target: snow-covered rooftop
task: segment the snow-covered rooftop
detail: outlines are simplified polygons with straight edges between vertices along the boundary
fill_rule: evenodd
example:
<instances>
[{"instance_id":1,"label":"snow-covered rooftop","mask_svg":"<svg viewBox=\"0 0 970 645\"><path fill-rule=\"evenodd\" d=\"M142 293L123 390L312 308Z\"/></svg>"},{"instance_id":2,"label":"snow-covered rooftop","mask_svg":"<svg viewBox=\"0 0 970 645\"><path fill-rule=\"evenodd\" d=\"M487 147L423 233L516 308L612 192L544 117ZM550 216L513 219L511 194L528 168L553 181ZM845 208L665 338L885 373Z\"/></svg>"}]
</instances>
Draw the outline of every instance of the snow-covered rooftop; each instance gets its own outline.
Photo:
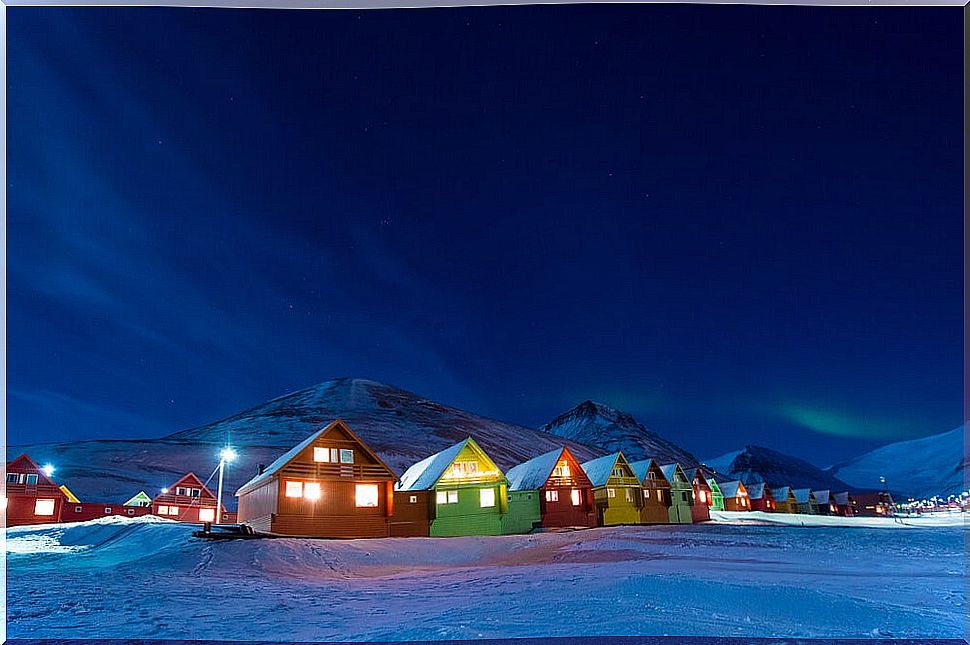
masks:
<instances>
[{"instance_id":1,"label":"snow-covered rooftop","mask_svg":"<svg viewBox=\"0 0 970 645\"><path fill-rule=\"evenodd\" d=\"M637 477L641 482L645 481L650 465L654 460L647 458L649 459L639 460L635 462L631 462L630 465Z\"/></svg>"},{"instance_id":2,"label":"snow-covered rooftop","mask_svg":"<svg viewBox=\"0 0 970 645\"><path fill-rule=\"evenodd\" d=\"M615 464L621 454L619 451L581 464L581 466L594 487L605 485L611 474Z\"/></svg>"},{"instance_id":3,"label":"snow-covered rooftop","mask_svg":"<svg viewBox=\"0 0 970 645\"><path fill-rule=\"evenodd\" d=\"M396 489L402 491L410 491L427 490L432 488L465 447L470 443L477 446L470 437L426 458L412 465L402 476Z\"/></svg>"},{"instance_id":4,"label":"snow-covered rooftop","mask_svg":"<svg viewBox=\"0 0 970 645\"><path fill-rule=\"evenodd\" d=\"M742 486L742 482L738 480L734 480L720 484L721 491L724 497L737 497L739 488Z\"/></svg>"},{"instance_id":5,"label":"snow-covered rooftop","mask_svg":"<svg viewBox=\"0 0 970 645\"><path fill-rule=\"evenodd\" d=\"M792 491L798 503L808 503L812 492L810 488L803 488L801 489L795 489Z\"/></svg>"},{"instance_id":6,"label":"snow-covered rooftop","mask_svg":"<svg viewBox=\"0 0 970 645\"><path fill-rule=\"evenodd\" d=\"M767 485L763 482L758 482L747 485L746 489L751 499L762 499L765 494L765 490Z\"/></svg>"},{"instance_id":7,"label":"snow-covered rooftop","mask_svg":"<svg viewBox=\"0 0 970 645\"><path fill-rule=\"evenodd\" d=\"M506 472L506 477L509 482L508 491L536 490L543 486L548 479L563 453L564 448L559 448L548 452L515 466Z\"/></svg>"}]
</instances>

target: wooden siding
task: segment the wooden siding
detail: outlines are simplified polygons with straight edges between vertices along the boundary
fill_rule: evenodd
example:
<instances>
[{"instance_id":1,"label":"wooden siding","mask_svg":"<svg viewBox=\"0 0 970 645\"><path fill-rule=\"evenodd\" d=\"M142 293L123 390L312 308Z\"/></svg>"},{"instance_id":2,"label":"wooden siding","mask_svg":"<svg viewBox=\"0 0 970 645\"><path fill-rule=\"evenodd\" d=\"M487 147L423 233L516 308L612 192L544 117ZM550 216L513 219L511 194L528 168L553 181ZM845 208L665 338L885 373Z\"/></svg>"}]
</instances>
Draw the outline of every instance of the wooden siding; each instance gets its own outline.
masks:
<instances>
[{"instance_id":1,"label":"wooden siding","mask_svg":"<svg viewBox=\"0 0 970 645\"><path fill-rule=\"evenodd\" d=\"M5 495L7 500L6 513L6 526L56 523L60 521L66 496L53 480L46 476L36 463L26 455L22 455L7 464L5 476L18 475L17 483L6 481ZM36 515L37 500L53 500L52 514ZM27 483L27 475L31 476L32 483Z\"/></svg>"},{"instance_id":2,"label":"wooden siding","mask_svg":"<svg viewBox=\"0 0 970 645\"><path fill-rule=\"evenodd\" d=\"M502 515L502 534L513 534L528 533L541 524L540 497L540 491L536 490L529 491L513 491L507 493L507 512Z\"/></svg>"},{"instance_id":3,"label":"wooden siding","mask_svg":"<svg viewBox=\"0 0 970 645\"><path fill-rule=\"evenodd\" d=\"M269 520L270 516L276 511L278 494L279 489L277 480L271 478L255 489L246 494L239 497L238 508L239 522L249 524L255 529L257 523L265 527L265 531L270 531Z\"/></svg>"},{"instance_id":4,"label":"wooden siding","mask_svg":"<svg viewBox=\"0 0 970 645\"><path fill-rule=\"evenodd\" d=\"M669 490L659 486L645 486L642 491L643 497L643 505L640 511L641 523L646 524L666 524L670 522L668 509L669 505ZM647 479L647 484L652 483Z\"/></svg>"},{"instance_id":5,"label":"wooden siding","mask_svg":"<svg viewBox=\"0 0 970 645\"><path fill-rule=\"evenodd\" d=\"M428 491L394 491L394 512L390 520L390 536L395 537L428 537L430 533L431 511L429 507L429 502L432 494Z\"/></svg>"},{"instance_id":6,"label":"wooden siding","mask_svg":"<svg viewBox=\"0 0 970 645\"><path fill-rule=\"evenodd\" d=\"M137 506L125 506L121 504L99 503L68 503L64 504L61 516L61 522L77 522L112 516L129 517L137 517L153 513L151 507Z\"/></svg>"},{"instance_id":7,"label":"wooden siding","mask_svg":"<svg viewBox=\"0 0 970 645\"><path fill-rule=\"evenodd\" d=\"M710 509L709 504L711 497L711 490L706 480L696 477L692 480L693 498L693 503L691 507L692 521L694 523L702 522L710 520Z\"/></svg>"},{"instance_id":8,"label":"wooden siding","mask_svg":"<svg viewBox=\"0 0 970 645\"><path fill-rule=\"evenodd\" d=\"M462 485L439 485L432 490L429 502L434 508L430 531L430 535L444 537L470 535L502 535L502 516L507 510L506 486L503 482ZM459 498L456 503L437 504L437 492L457 492ZM495 498L495 505L490 507L481 507L481 490L493 489Z\"/></svg>"},{"instance_id":9,"label":"wooden siding","mask_svg":"<svg viewBox=\"0 0 970 645\"><path fill-rule=\"evenodd\" d=\"M597 517L592 489L586 478L586 484L578 486L568 485L555 485L548 483L554 481L551 477L546 486L538 491L541 517L541 525L548 528L563 527L584 527L591 528L597 526ZM580 506L572 505L572 490L580 490ZM546 499L546 492L551 490L558 492L558 501L550 501Z\"/></svg>"}]
</instances>

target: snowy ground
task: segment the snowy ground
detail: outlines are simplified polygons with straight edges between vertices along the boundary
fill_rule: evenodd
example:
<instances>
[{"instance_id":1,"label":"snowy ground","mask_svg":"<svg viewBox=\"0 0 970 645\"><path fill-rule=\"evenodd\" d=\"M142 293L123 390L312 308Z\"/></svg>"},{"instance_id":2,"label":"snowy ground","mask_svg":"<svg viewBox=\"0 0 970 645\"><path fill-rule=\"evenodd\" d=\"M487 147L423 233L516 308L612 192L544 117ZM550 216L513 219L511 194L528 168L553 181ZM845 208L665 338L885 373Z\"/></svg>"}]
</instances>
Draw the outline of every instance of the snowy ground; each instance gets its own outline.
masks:
<instances>
[{"instance_id":1,"label":"snowy ground","mask_svg":"<svg viewBox=\"0 0 970 645\"><path fill-rule=\"evenodd\" d=\"M950 527L937 520L882 529L779 525L784 517L724 513L713 523L691 526L619 527L562 533L504 537L330 541L290 539L204 541L190 538L191 526L153 518L108 518L81 524L7 529L7 636L11 638L107 638L286 640L386 640L591 635L701 635L814 637L917 637L962 638L964 631L964 528L961 518L949 518ZM842 522L837 518L818 518L819 524Z\"/></svg>"}]
</instances>

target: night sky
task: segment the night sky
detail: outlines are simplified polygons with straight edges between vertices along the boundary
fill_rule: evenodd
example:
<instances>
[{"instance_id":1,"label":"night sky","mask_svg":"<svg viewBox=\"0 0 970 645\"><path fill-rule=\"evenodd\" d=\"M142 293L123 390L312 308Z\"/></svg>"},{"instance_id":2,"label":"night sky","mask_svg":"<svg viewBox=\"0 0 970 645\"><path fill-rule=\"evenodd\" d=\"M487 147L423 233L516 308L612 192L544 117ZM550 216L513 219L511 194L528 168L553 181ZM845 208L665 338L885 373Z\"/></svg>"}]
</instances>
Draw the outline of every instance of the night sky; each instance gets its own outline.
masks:
<instances>
[{"instance_id":1,"label":"night sky","mask_svg":"<svg viewBox=\"0 0 970 645\"><path fill-rule=\"evenodd\" d=\"M703 458L756 442L824 465L887 442L951 430L962 418L961 9L819 9L778 7L625 5L318 12L235 10L8 8L8 442L157 437L220 418L282 394L342 375L380 380L481 414L536 427L587 397L620 407Z\"/></svg>"}]
</instances>

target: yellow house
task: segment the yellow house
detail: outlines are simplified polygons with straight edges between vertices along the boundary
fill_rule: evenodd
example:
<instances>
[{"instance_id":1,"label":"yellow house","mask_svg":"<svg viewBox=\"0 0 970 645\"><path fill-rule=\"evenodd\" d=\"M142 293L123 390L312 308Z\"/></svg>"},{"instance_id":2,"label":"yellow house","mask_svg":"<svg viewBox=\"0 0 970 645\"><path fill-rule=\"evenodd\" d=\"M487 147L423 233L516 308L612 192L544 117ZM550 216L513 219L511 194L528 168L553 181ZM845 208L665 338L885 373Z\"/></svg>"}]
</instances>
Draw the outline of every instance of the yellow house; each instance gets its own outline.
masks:
<instances>
[{"instance_id":1,"label":"yellow house","mask_svg":"<svg viewBox=\"0 0 970 645\"><path fill-rule=\"evenodd\" d=\"M621 451L581 464L592 484L599 526L641 523L640 511L642 504L641 482Z\"/></svg>"}]
</instances>

